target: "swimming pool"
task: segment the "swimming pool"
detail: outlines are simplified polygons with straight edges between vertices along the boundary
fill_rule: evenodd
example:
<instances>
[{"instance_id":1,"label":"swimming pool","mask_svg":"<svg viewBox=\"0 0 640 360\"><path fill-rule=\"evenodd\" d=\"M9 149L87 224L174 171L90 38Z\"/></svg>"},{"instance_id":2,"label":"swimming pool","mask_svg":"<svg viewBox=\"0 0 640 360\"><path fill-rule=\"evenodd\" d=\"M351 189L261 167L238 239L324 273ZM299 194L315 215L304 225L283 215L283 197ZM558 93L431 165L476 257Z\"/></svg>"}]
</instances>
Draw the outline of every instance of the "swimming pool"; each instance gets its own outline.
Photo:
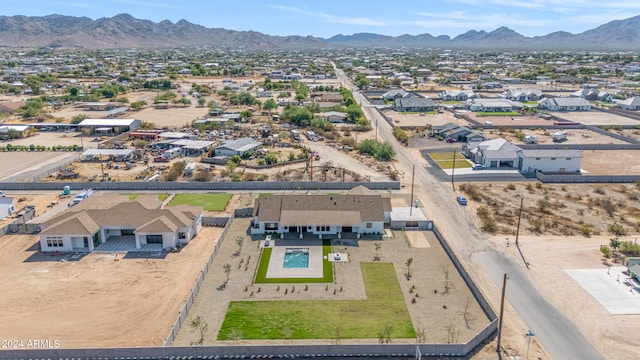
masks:
<instances>
[{"instance_id":1,"label":"swimming pool","mask_svg":"<svg viewBox=\"0 0 640 360\"><path fill-rule=\"evenodd\" d=\"M285 252L284 257L283 268L309 268L309 248L287 248Z\"/></svg>"}]
</instances>

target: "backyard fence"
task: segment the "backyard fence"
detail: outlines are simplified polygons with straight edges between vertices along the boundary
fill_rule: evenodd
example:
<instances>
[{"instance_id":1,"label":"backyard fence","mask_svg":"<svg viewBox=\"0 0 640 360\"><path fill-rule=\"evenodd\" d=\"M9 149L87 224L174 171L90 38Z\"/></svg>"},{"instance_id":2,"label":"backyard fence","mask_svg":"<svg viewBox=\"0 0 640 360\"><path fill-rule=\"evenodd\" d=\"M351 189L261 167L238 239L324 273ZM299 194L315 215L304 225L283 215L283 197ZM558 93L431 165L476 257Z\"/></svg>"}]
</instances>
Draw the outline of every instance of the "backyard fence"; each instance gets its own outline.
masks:
<instances>
[{"instance_id":1,"label":"backyard fence","mask_svg":"<svg viewBox=\"0 0 640 360\"><path fill-rule=\"evenodd\" d=\"M188 312L196 298L198 294L199 290L218 251L234 218L235 214L234 213L228 218L224 218L227 220L224 226L224 229L219 238L219 240L215 246L213 251L203 268L192 289L183 307L180 311L176 320L164 342L165 347L171 346L171 345L179 332L188 314ZM219 224L222 218L211 218L212 222ZM206 224L203 217L203 225Z\"/></svg>"},{"instance_id":2,"label":"backyard fence","mask_svg":"<svg viewBox=\"0 0 640 360\"><path fill-rule=\"evenodd\" d=\"M492 336L497 331L498 319L496 314L437 228L433 225L433 232L487 316L491 322L466 343L458 344L347 344L315 345L247 345L172 347L173 342L182 326L224 238L234 218L247 212L250 208L233 213L226 224L219 241L204 267L165 341L163 347L102 348L86 349L25 349L0 351L0 359L60 359L69 360L100 359L105 360L160 359L269 359L320 358L414 358L418 352L424 357L465 357Z\"/></svg>"}]
</instances>

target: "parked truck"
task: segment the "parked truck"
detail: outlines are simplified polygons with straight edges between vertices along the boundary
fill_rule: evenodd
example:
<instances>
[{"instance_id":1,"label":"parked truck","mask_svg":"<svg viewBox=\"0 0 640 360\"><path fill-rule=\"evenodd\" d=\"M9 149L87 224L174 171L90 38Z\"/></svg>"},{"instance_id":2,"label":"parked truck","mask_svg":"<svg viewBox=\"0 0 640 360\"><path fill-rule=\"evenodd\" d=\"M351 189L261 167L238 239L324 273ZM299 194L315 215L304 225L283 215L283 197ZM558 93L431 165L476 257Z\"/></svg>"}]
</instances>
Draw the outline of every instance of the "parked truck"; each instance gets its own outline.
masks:
<instances>
[{"instance_id":1,"label":"parked truck","mask_svg":"<svg viewBox=\"0 0 640 360\"><path fill-rule=\"evenodd\" d=\"M291 130L290 133L292 139L296 141L300 141L300 134L298 130Z\"/></svg>"}]
</instances>

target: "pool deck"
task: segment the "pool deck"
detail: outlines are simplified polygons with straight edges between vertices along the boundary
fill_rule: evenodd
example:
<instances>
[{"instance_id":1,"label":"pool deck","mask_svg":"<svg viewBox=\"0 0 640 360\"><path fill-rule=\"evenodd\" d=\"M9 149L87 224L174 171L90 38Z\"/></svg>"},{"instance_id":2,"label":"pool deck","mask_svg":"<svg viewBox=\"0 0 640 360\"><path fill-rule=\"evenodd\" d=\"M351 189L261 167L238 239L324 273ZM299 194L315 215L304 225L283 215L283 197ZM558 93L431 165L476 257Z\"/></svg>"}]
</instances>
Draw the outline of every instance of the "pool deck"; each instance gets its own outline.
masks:
<instances>
[{"instance_id":1,"label":"pool deck","mask_svg":"<svg viewBox=\"0 0 640 360\"><path fill-rule=\"evenodd\" d=\"M272 251L266 276L268 278L323 278L323 269L322 240L291 240L273 239L274 243L272 247ZM308 268L283 268L285 252L289 248L309 248L309 264Z\"/></svg>"}]
</instances>

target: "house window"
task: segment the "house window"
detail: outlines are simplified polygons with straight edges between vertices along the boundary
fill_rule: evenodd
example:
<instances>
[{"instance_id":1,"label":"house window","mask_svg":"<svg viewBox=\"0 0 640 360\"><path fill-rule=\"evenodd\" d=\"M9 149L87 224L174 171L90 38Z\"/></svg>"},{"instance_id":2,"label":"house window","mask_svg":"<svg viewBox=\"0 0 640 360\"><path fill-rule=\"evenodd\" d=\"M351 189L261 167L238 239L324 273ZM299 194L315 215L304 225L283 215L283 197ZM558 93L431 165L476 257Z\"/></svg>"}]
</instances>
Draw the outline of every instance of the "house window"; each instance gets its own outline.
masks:
<instances>
[{"instance_id":1,"label":"house window","mask_svg":"<svg viewBox=\"0 0 640 360\"><path fill-rule=\"evenodd\" d=\"M46 239L48 248L49 247L62 247L64 246L63 242L62 237L55 236L53 237L47 237Z\"/></svg>"},{"instance_id":2,"label":"house window","mask_svg":"<svg viewBox=\"0 0 640 360\"><path fill-rule=\"evenodd\" d=\"M135 229L121 229L121 235L123 236L130 235L134 235L134 233Z\"/></svg>"},{"instance_id":3,"label":"house window","mask_svg":"<svg viewBox=\"0 0 640 360\"><path fill-rule=\"evenodd\" d=\"M330 231L330 226L316 226L316 231L320 231L325 232Z\"/></svg>"},{"instance_id":4,"label":"house window","mask_svg":"<svg viewBox=\"0 0 640 360\"><path fill-rule=\"evenodd\" d=\"M368 222L370 223L366 223L366 227L367 229L371 229L372 227L372 223Z\"/></svg>"},{"instance_id":5,"label":"house window","mask_svg":"<svg viewBox=\"0 0 640 360\"><path fill-rule=\"evenodd\" d=\"M556 160L556 158L550 158L550 160Z\"/></svg>"},{"instance_id":6,"label":"house window","mask_svg":"<svg viewBox=\"0 0 640 360\"><path fill-rule=\"evenodd\" d=\"M278 223L265 223L265 230L278 230Z\"/></svg>"},{"instance_id":7,"label":"house window","mask_svg":"<svg viewBox=\"0 0 640 360\"><path fill-rule=\"evenodd\" d=\"M571 160L573 158L566 158L566 160Z\"/></svg>"},{"instance_id":8,"label":"house window","mask_svg":"<svg viewBox=\"0 0 640 360\"><path fill-rule=\"evenodd\" d=\"M179 232L178 234L178 238L180 239L184 239L186 238L186 234L183 232Z\"/></svg>"}]
</instances>

